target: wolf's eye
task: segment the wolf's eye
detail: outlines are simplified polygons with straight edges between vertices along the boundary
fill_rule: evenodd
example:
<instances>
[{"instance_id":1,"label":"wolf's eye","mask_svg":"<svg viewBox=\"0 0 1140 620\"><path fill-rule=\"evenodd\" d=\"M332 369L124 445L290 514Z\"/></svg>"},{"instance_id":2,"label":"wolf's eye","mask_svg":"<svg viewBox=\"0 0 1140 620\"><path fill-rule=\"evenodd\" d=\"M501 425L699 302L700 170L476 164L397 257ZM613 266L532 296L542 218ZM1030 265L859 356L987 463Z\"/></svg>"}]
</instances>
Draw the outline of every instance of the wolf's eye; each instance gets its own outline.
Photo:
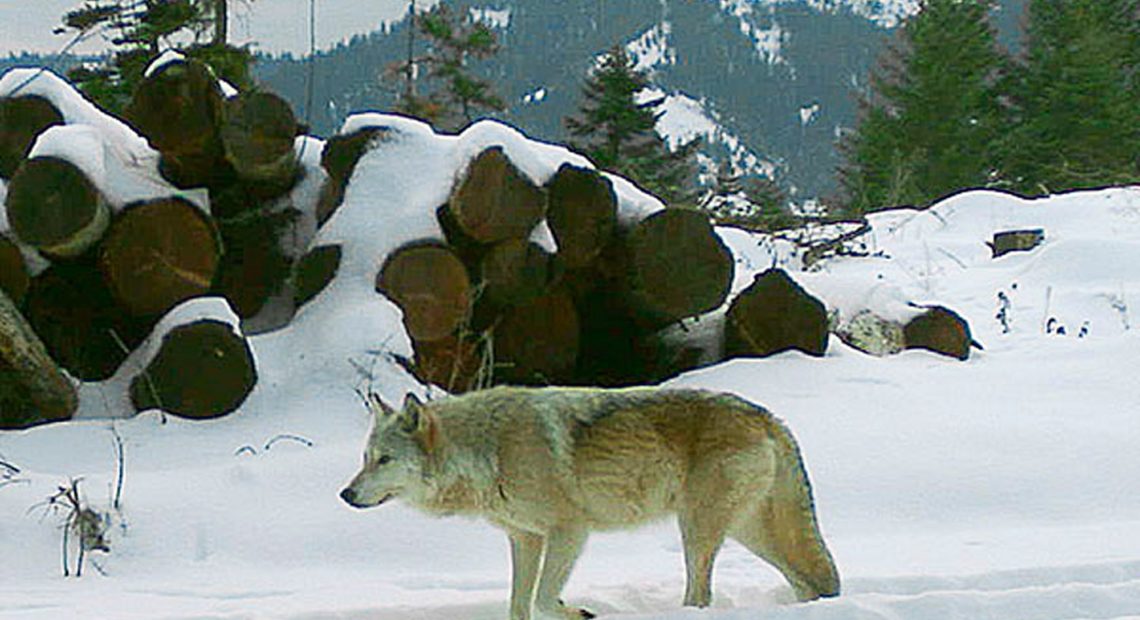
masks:
<instances>
[{"instance_id":1,"label":"wolf's eye","mask_svg":"<svg viewBox=\"0 0 1140 620\"><path fill-rule=\"evenodd\" d=\"M378 465L385 465L389 463L393 460L391 456L387 455L381 455L377 461Z\"/></svg>"}]
</instances>

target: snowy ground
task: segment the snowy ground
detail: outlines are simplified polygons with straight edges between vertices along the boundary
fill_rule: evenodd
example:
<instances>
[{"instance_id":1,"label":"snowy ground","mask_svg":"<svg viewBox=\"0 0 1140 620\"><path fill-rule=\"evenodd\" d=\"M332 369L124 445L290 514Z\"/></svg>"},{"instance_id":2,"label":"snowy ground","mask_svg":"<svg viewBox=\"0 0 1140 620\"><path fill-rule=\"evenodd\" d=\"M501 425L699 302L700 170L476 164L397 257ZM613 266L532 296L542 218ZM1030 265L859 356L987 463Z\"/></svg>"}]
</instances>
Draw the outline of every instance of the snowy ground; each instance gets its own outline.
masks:
<instances>
[{"instance_id":1,"label":"snowy ground","mask_svg":"<svg viewBox=\"0 0 1140 620\"><path fill-rule=\"evenodd\" d=\"M866 241L873 257L840 259L795 277L841 313L867 306L887 315L907 312L904 301L941 303L965 315L985 349L964 363L917 350L887 358L871 358L834 340L822 360L792 352L763 360L740 360L690 373L671 384L730 390L764 404L787 421L800 443L814 485L821 526L839 565L845 591L838 599L797 605L778 573L736 545L727 546L716 565L713 611L682 610L683 566L679 537L672 523L593 537L566 591L566 598L610 618L715 619L1140 618L1140 396L1135 376L1140 360L1135 298L1140 290L1140 189L1070 194L1032 203L985 191L953 197L928 212L898 211L877 215ZM240 411L224 419L193 423L152 413L117 420L118 387L109 383L84 388L86 419L0 435L0 458L21 470L0 489L0 618L503 619L509 580L506 538L477 520L428 518L396 503L361 513L344 505L336 495L358 466L369 419L353 389L370 386L393 403L415 385L379 351L407 352L396 308L373 293L371 280L385 252L410 239L439 233L432 215L464 161L486 145L499 144L539 182L572 155L486 123L457 138L435 136L423 126L378 117L397 126L396 138L362 160L343 207L314 242L345 244L341 275L284 330L253 338L261 384ZM42 504L62 484L78 477L91 507L107 512L116 479L115 433L123 439L125 469L121 509L115 514L108 554L97 554L82 579L61 576L61 518ZM992 260L984 243L995 230L1044 227L1046 243L1035 251ZM764 240L725 230L738 257L739 283L774 262L796 264L784 253L772 257ZM656 203L622 184L623 216L654 208ZM1008 334L996 318L999 292L1008 297ZM1065 336L1046 332L1049 318L1066 327Z\"/></svg>"}]
</instances>

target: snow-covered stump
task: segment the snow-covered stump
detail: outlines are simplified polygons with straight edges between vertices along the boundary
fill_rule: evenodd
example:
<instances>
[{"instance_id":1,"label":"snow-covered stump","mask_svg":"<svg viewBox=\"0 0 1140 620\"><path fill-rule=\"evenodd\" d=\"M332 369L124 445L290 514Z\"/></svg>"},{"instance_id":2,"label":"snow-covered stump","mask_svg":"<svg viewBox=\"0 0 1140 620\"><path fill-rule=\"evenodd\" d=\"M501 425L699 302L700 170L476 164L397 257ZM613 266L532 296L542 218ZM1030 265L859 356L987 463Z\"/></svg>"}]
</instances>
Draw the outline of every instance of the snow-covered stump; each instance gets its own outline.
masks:
<instances>
[{"instance_id":1,"label":"snow-covered stump","mask_svg":"<svg viewBox=\"0 0 1140 620\"><path fill-rule=\"evenodd\" d=\"M126 208L118 215L101 247L100 266L117 300L133 315L143 317L159 316L186 299L206 294L211 288L221 255L215 227L211 219L192 204L178 197L144 202Z\"/></svg>"},{"instance_id":2,"label":"snow-covered stump","mask_svg":"<svg viewBox=\"0 0 1140 620\"><path fill-rule=\"evenodd\" d=\"M135 372L129 386L130 400L137 411L157 408L177 416L200 419L220 417L235 411L254 388L258 376L255 360L247 339L229 316L202 316L180 308L169 315L160 323L143 348L149 360L141 371Z\"/></svg>"},{"instance_id":3,"label":"snow-covered stump","mask_svg":"<svg viewBox=\"0 0 1140 620\"><path fill-rule=\"evenodd\" d=\"M23 257L17 245L4 234L0 233L0 289L17 305L21 304L30 284L30 277Z\"/></svg>"},{"instance_id":4,"label":"snow-covered stump","mask_svg":"<svg viewBox=\"0 0 1140 620\"><path fill-rule=\"evenodd\" d=\"M220 127L224 98L220 85L210 69L202 63L194 60L178 59L152 66L136 90L124 116L162 155L162 175L179 188L198 187L217 187L230 179L234 173L225 159Z\"/></svg>"},{"instance_id":5,"label":"snow-covered stump","mask_svg":"<svg viewBox=\"0 0 1140 620\"><path fill-rule=\"evenodd\" d=\"M40 423L68 419L75 413L78 405L77 393L73 384L59 369L36 334L7 294L0 290L0 429L21 428Z\"/></svg>"},{"instance_id":6,"label":"snow-covered stump","mask_svg":"<svg viewBox=\"0 0 1140 620\"><path fill-rule=\"evenodd\" d=\"M63 124L63 117L57 108L48 100L38 95L26 95L0 98L0 178L10 179L20 164L27 156L37 136L51 126Z\"/></svg>"},{"instance_id":7,"label":"snow-covered stump","mask_svg":"<svg viewBox=\"0 0 1140 620\"><path fill-rule=\"evenodd\" d=\"M725 325L725 357L765 357L784 351L795 349L814 356L823 356L827 348L829 328L827 312L823 304L809 294L781 269L770 269L756 276L752 284L734 299L728 310Z\"/></svg>"},{"instance_id":8,"label":"snow-covered stump","mask_svg":"<svg viewBox=\"0 0 1140 620\"><path fill-rule=\"evenodd\" d=\"M57 157L33 157L22 164L11 179L5 204L8 219L14 233L21 242L53 257L75 257L84 253L99 241L107 229L110 219L110 208L92 180L77 166L71 162Z\"/></svg>"}]
</instances>

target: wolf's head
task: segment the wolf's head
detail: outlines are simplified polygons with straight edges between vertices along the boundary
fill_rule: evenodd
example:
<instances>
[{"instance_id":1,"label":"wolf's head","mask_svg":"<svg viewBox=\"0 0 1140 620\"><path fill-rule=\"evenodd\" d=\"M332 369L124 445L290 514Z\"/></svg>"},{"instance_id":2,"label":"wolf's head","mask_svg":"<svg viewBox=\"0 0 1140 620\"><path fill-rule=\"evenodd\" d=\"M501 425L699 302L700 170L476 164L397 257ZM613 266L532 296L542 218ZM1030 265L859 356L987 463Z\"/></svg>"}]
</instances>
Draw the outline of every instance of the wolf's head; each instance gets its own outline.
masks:
<instances>
[{"instance_id":1,"label":"wolf's head","mask_svg":"<svg viewBox=\"0 0 1140 620\"><path fill-rule=\"evenodd\" d=\"M392 498L417 493L423 486L429 453L433 446L439 429L433 415L414 395L407 395L401 411L395 411L374 395L369 395L369 406L374 414L373 426L365 453L362 469L339 495L345 502L356 508L366 508L379 505Z\"/></svg>"}]
</instances>

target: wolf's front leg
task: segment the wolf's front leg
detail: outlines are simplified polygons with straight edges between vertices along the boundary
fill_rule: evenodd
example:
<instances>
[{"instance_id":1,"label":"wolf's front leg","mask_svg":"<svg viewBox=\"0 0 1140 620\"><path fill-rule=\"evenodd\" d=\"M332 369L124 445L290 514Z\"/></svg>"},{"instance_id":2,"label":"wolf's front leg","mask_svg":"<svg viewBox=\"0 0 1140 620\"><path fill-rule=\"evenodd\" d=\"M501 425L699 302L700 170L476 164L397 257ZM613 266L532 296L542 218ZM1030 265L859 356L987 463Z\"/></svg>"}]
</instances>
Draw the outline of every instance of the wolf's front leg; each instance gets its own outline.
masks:
<instances>
[{"instance_id":1,"label":"wolf's front leg","mask_svg":"<svg viewBox=\"0 0 1140 620\"><path fill-rule=\"evenodd\" d=\"M559 619L578 620L585 618L593 618L595 615L583 609L566 607L560 599L561 592L567 581L571 571L585 544L588 534L586 530L574 528L552 530L547 536L543 567L537 588L536 607L540 614Z\"/></svg>"},{"instance_id":2,"label":"wolf's front leg","mask_svg":"<svg viewBox=\"0 0 1140 620\"><path fill-rule=\"evenodd\" d=\"M532 609L535 596L535 587L543 560L544 538L537 534L512 529L508 532L511 546L512 574L512 586L510 604L510 620L532 620Z\"/></svg>"}]
</instances>

